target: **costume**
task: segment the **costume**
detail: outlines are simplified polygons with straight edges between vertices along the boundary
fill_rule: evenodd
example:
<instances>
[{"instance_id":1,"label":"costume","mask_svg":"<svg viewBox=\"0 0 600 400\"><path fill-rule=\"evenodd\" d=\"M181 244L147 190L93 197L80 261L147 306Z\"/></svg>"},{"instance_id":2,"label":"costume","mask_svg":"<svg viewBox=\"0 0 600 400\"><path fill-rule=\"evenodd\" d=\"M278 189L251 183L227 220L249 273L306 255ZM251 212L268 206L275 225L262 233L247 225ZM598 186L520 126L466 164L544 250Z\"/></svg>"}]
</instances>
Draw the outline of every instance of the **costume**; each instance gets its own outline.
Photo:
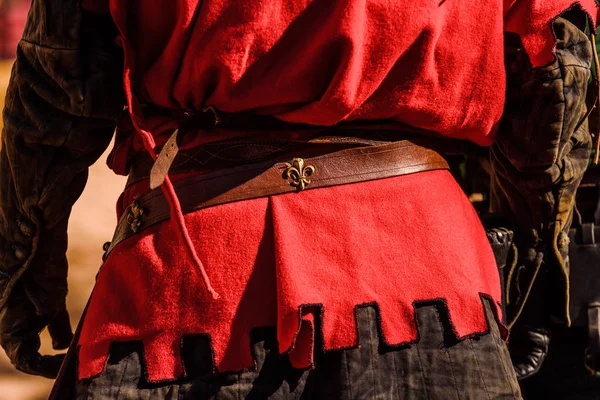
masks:
<instances>
[{"instance_id":1,"label":"costume","mask_svg":"<svg viewBox=\"0 0 600 400\"><path fill-rule=\"evenodd\" d=\"M505 81L503 28L519 33L533 66L548 64L548 72L570 71L552 80L585 95L590 59L589 39L569 20L554 18L574 4L570 1L536 1L495 2L484 9L451 2L416 4L412 2L278 2L184 1L157 3L83 1L83 10L65 0L34 2L8 96L2 154L2 203L4 252L2 290L3 345L19 368L35 370L23 355L27 347L18 339L24 331L35 341L38 326L64 327L65 227L69 208L84 185L86 169L107 145L112 129L119 124L110 167L131 177L118 205L119 225L106 254L76 345L78 382L72 395L84 397L91 393L112 397L113 382L131 382L116 391L129 394L142 378L163 396L195 392L182 382L190 378L190 354L209 366L196 384L209 387L201 397L253 394L269 365L260 354L276 354L275 370L290 372L270 389L273 398L325 393L327 383L334 387L328 398L398 397L404 394L380 366L400 358L412 372L421 370L422 387L414 396L448 397L442 377L454 376L451 392L519 397L502 338L507 333L501 322L501 289L494 254L475 211L450 174L441 155L463 138L480 145L492 144L503 109ZM566 118L555 120L556 110L549 107L547 124L561 127L561 141L579 140L550 163L563 162L569 155L589 152L584 104L576 101L561 105ZM463 346L454 361L431 339L441 332L445 347ZM497 183L509 202L519 198L504 186L515 175L499 174ZM141 342L139 352L111 350L115 342ZM190 350L185 338L207 338L199 354ZM485 35L474 29L485 17L495 28ZM524 139L503 136L496 147L522 144ZM579 3L595 21L597 4L583 1ZM469 362L465 357L479 336L483 344ZM348 374L328 383L324 372L339 373L347 366ZM417 314L433 302L438 309L422 320ZM62 23L49 27L38 22L56 14ZM30 75L41 66L47 74L42 82ZM130 362L136 365L137 376L124 379ZM482 363L490 366L488 373L467 370ZM33 161L36 174L26 173L20 166ZM60 348L70 335L62 331L55 346ZM270 326L257 340L252 332ZM368 362L358 344L372 353ZM576 188L579 178L575 172L570 188ZM334 353L346 360L326 361ZM438 315L443 329L430 322ZM519 160L511 156L502 169ZM540 142L555 145L554 137ZM433 356L421 358L419 349ZM553 85L547 93L560 93Z\"/></svg>"}]
</instances>

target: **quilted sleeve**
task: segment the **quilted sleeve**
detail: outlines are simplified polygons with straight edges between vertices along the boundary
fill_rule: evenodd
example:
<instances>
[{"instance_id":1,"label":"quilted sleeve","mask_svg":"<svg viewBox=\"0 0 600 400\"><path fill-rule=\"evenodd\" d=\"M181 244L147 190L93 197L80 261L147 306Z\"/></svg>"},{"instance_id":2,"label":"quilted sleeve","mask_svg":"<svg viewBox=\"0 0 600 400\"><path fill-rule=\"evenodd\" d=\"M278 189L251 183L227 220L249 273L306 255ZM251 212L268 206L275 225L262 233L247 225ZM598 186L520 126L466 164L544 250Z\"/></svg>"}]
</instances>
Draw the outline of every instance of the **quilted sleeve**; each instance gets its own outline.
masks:
<instances>
[{"instance_id":1,"label":"quilted sleeve","mask_svg":"<svg viewBox=\"0 0 600 400\"><path fill-rule=\"evenodd\" d=\"M21 279L39 315L55 308L57 302L65 302L67 265L65 254L67 244L67 221L73 204L81 193L87 180L88 168L102 153L110 142L119 113L123 110L121 50L115 45L116 29L109 16L81 11L77 0L33 0L10 80L3 115L4 125L1 138L0 163L0 309L4 306L15 284Z\"/></svg>"},{"instance_id":2,"label":"quilted sleeve","mask_svg":"<svg viewBox=\"0 0 600 400\"><path fill-rule=\"evenodd\" d=\"M592 61L591 41L577 25L562 17L551 21L553 62L534 68L523 37L506 34L506 49L507 91L505 109L495 142L491 149L492 177L492 210L508 214L515 223L515 238L519 251L519 258L513 278L524 286L518 288L518 299L510 304L508 311L514 321L521 312L537 276L547 276L547 290L544 305L555 320L569 323L568 304L568 231L573 215L575 195L589 161L592 139L588 128L586 99Z\"/></svg>"}]
</instances>

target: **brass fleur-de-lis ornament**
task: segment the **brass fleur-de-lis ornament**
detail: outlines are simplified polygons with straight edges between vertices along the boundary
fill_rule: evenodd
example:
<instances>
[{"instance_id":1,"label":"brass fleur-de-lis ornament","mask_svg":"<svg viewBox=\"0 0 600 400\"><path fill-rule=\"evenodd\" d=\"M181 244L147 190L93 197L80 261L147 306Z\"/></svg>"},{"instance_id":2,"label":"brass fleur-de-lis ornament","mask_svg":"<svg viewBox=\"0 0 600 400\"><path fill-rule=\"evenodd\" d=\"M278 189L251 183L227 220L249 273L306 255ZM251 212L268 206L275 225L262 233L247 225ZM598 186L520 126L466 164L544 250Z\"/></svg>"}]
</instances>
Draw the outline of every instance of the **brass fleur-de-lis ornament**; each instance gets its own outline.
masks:
<instances>
[{"instance_id":1,"label":"brass fleur-de-lis ornament","mask_svg":"<svg viewBox=\"0 0 600 400\"><path fill-rule=\"evenodd\" d=\"M144 212L143 208L140 207L137 201L134 201L130 207L130 211L127 217L127 222L131 230L136 233L141 225L141 218Z\"/></svg>"},{"instance_id":2,"label":"brass fleur-de-lis ornament","mask_svg":"<svg viewBox=\"0 0 600 400\"><path fill-rule=\"evenodd\" d=\"M300 191L305 189L307 185L311 184L310 176L315 172L315 168L311 165L304 165L304 160L301 158L294 158L289 165L285 172L286 179L290 180L290 185Z\"/></svg>"}]
</instances>

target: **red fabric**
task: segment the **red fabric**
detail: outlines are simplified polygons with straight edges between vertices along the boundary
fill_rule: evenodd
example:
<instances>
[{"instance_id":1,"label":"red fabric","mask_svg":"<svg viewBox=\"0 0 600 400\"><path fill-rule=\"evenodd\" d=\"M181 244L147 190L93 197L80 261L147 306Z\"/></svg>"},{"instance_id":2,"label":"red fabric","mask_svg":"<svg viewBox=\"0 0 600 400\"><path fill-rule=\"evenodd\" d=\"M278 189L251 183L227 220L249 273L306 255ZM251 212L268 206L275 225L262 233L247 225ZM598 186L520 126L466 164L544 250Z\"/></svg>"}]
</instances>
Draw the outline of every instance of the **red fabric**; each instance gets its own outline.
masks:
<instances>
[{"instance_id":1,"label":"red fabric","mask_svg":"<svg viewBox=\"0 0 600 400\"><path fill-rule=\"evenodd\" d=\"M355 307L365 303L376 303L381 311L381 328L386 341L392 345L417 340L413 302L440 298L447 303L456 333L460 337L488 330L480 295L500 299L498 276L491 250L477 216L461 190L447 172L439 171L221 205L183 216L168 178L164 187L172 212L172 221L148 229L116 247L101 270L80 339L79 378L101 373L111 341L143 340L149 380L173 379L183 373L180 352L182 335L209 334L213 346L216 366L222 372L252 367L248 334L254 326L277 326L280 351L290 351L290 359L297 368L311 365L315 318L322 318L325 350L356 346ZM503 29L521 33L534 66L552 60L553 41L550 20L576 2L569 0L494 0L481 7L476 0L429 2L370 0L240 2L231 0L157 0L152 7L139 0L110 0L110 10L121 33L119 40L125 52L124 84L132 123L142 142L132 138L121 154L144 149L153 155L166 125L176 123L171 116L143 115L139 101L174 110L200 110L208 104L227 112L252 110L288 121L330 126L343 120L386 119L489 145L504 104ZM593 0L578 1L595 20L597 9ZM210 296L210 281L224 297ZM124 168L126 163L116 155L113 165Z\"/></svg>"},{"instance_id":2,"label":"red fabric","mask_svg":"<svg viewBox=\"0 0 600 400\"><path fill-rule=\"evenodd\" d=\"M180 238L183 245L183 250L182 257L188 257L194 266L201 275L205 288L215 300L219 298L218 293L214 290L203 265L191 241L190 235L183 216L180 203L173 186L169 174L165 178L161 188L168 202L170 211L171 221L175 229L176 237ZM157 156L155 149L156 144L153 135L145 129L143 122L139 117L141 113L140 105L132 94L131 80L131 71L134 66L133 56L131 52L125 50L125 61L123 85L128 108L132 124L135 129L139 134L143 142L144 148L152 157L155 160ZM126 50L129 45L120 37L120 42Z\"/></svg>"},{"instance_id":3,"label":"red fabric","mask_svg":"<svg viewBox=\"0 0 600 400\"><path fill-rule=\"evenodd\" d=\"M226 204L202 210L185 216L196 249L215 288L223 296L215 302L206 291L199 274L181 254L183 245L168 222L147 229L116 247L101 269L79 341L79 379L101 374L111 341L143 340L149 380L156 381L178 377L183 373L180 352L181 336L191 334L210 334L217 366L219 371L236 371L253 366L250 350L249 333L252 327L277 326L280 351L292 350L290 357L296 367L307 367L311 362L314 319L321 317L326 350L356 346L355 306L376 301L381 311L382 332L388 343L397 344L417 339L413 302L418 300L441 299L446 300L457 335L463 336L488 330L480 294L490 295L497 303L500 297L498 273L485 233L470 203L448 172L434 171L405 176ZM311 313L315 308L301 310L301 305L322 304L323 315Z\"/></svg>"},{"instance_id":4,"label":"red fabric","mask_svg":"<svg viewBox=\"0 0 600 400\"><path fill-rule=\"evenodd\" d=\"M135 54L134 89L140 99L165 108L198 110L209 104L227 112L253 110L289 121L329 126L343 120L388 118L444 135L469 139L483 145L490 144L504 105L505 79L503 63L503 30L510 30L521 34L534 65L551 61L553 42L550 20L576 3L596 18L597 6L593 0L488 0L483 7L480 0L453 1L373 0L281 0L259 1L215 0L156 0L151 7L143 0L110 0L111 12L127 44L126 51Z\"/></svg>"}]
</instances>

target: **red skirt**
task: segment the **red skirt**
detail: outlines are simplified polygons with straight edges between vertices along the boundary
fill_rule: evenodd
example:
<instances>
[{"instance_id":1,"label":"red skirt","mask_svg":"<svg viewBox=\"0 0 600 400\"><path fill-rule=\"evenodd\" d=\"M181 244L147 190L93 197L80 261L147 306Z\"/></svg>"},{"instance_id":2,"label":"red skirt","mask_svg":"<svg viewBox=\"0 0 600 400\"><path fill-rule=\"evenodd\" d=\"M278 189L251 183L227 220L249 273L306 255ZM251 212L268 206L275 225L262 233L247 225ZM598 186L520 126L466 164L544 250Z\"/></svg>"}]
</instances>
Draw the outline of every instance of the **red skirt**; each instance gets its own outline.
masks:
<instances>
[{"instance_id":1,"label":"red skirt","mask_svg":"<svg viewBox=\"0 0 600 400\"><path fill-rule=\"evenodd\" d=\"M188 259L172 223L167 221L144 230L116 246L101 268L79 340L78 379L92 377L103 372L111 342L139 340L143 342L145 362L149 381L171 380L185 375L181 354L182 336L203 334L209 336L212 344L215 369L222 372L243 370L255 366L250 351L250 332L254 327L277 326L279 351L288 352L294 367L303 368L312 366L315 321L319 319L325 351L356 347L358 342L355 311L359 305L376 304L382 338L390 346L418 341L418 328L415 318L415 303L440 299L446 303L457 338L488 332L482 297L491 298L496 305L500 300L500 285L495 260L479 218L461 189L447 171L430 171L405 176L311 190L225 204L187 214L185 218L195 246L220 299L214 301L206 290L199 275ZM126 202L135 196L135 189L124 194Z\"/></svg>"}]
</instances>

